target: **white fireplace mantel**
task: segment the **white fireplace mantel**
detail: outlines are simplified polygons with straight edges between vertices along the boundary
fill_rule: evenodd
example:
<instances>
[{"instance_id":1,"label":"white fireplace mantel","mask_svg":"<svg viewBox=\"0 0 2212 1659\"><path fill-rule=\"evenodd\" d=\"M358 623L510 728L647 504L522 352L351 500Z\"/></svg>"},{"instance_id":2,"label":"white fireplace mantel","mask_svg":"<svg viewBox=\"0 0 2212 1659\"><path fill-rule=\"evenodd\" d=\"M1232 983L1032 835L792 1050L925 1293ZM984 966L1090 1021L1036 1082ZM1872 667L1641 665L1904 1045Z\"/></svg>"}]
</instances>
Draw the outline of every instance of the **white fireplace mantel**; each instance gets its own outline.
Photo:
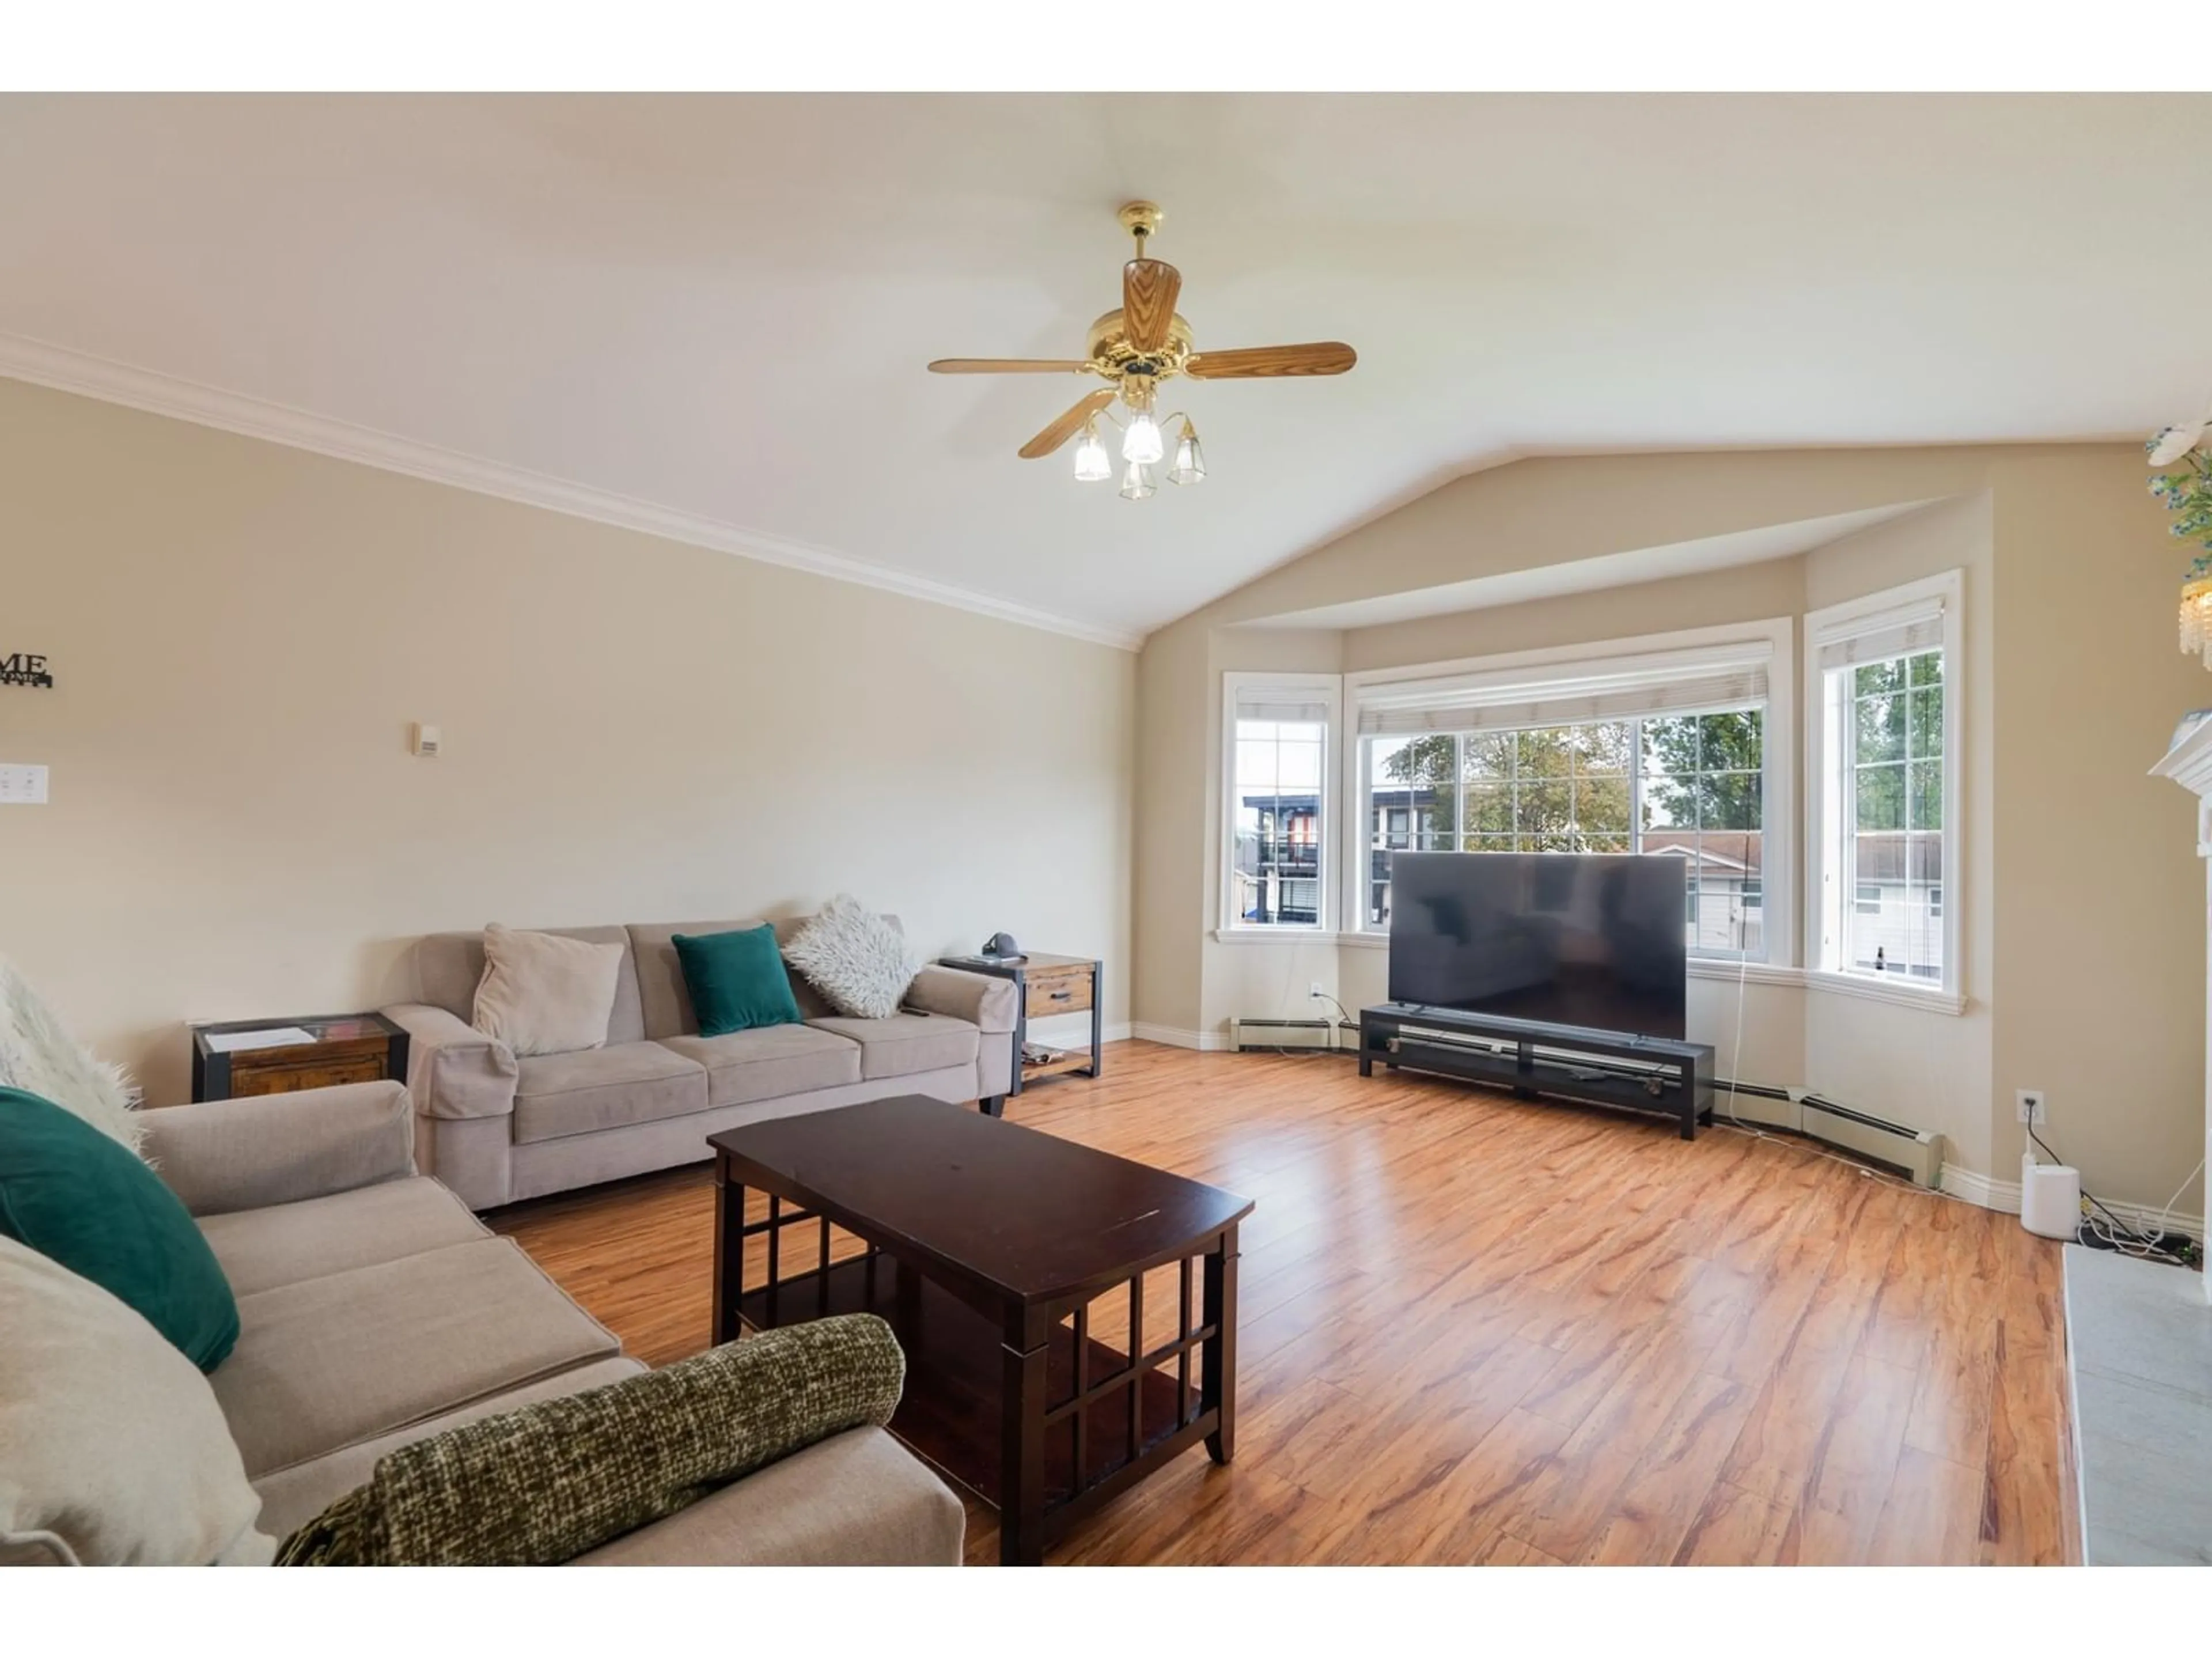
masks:
<instances>
[{"instance_id":1,"label":"white fireplace mantel","mask_svg":"<svg viewBox=\"0 0 2212 1659\"><path fill-rule=\"evenodd\" d=\"M2151 769L2151 775L2167 777L2198 797L2197 841L2198 855L2212 861L2212 711L2205 711L2179 732L2165 755ZM2207 910L2208 972L2212 972L2212 864L2208 864ZM2208 1067L2205 1138L2208 1156L2212 1156L2212 1067ZM2212 1272L2203 1275L2206 1299L2212 1302ZM2208 1030L2212 1030L2212 993L2208 993ZM2212 1183L2212 1165L2208 1165L2208 1182Z\"/></svg>"},{"instance_id":2,"label":"white fireplace mantel","mask_svg":"<svg viewBox=\"0 0 2212 1659\"><path fill-rule=\"evenodd\" d=\"M2212 1564L2212 1314L2211 1277L2071 1243L2065 1249L2065 1304L2082 1556L2089 1565ZM2212 716L2185 726L2151 774L2171 779L2198 797L2197 852L2207 860L2207 941L2212 951ZM2212 1146L2212 1068L2208 1068L2206 1139Z\"/></svg>"}]
</instances>

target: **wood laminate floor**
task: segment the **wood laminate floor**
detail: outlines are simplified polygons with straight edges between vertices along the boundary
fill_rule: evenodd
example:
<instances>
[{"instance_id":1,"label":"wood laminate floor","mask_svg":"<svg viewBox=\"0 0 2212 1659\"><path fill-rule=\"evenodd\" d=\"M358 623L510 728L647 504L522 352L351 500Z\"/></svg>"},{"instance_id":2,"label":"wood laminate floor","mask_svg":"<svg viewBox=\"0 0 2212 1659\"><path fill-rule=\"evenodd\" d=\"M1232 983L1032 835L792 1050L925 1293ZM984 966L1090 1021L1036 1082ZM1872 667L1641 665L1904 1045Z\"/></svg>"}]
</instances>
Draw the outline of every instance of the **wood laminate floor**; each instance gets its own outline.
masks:
<instances>
[{"instance_id":1,"label":"wood laminate floor","mask_svg":"<svg viewBox=\"0 0 2212 1659\"><path fill-rule=\"evenodd\" d=\"M1050 1082L1010 1103L1012 1120L1245 1193L1259 1206L1243 1231L1237 1462L1218 1468L1196 1450L1080 1525L1049 1557L1067 1563L2051 1563L2080 1559L2072 1519L2059 1245L2027 1235L2015 1219L1866 1176L1798 1142L1712 1129L1686 1145L1665 1122L1515 1100L1464 1085L1390 1074L1362 1080L1346 1058L1210 1054L1125 1042L1109 1047L1103 1079ZM662 1364L707 1346L712 1185L704 1165L521 1206L492 1218L643 1359ZM969 1559L996 1560L994 1512L970 1501ZM1109 1335L1119 1297L1095 1305L1093 1334Z\"/></svg>"}]
</instances>

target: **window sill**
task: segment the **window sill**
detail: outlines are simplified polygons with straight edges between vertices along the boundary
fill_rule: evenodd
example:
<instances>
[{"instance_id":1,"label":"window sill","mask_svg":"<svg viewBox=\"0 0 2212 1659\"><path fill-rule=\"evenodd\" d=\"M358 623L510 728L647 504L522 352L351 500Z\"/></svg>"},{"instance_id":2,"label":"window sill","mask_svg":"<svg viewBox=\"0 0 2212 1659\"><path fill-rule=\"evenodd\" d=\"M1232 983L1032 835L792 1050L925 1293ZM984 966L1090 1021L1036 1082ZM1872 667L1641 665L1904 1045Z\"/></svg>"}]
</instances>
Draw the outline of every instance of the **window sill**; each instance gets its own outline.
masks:
<instances>
[{"instance_id":1,"label":"window sill","mask_svg":"<svg viewBox=\"0 0 2212 1659\"><path fill-rule=\"evenodd\" d=\"M1687 975L1692 978L1729 982L1800 986L1805 983L1804 971L1796 967L1719 957L1692 955L1687 959Z\"/></svg>"},{"instance_id":2,"label":"window sill","mask_svg":"<svg viewBox=\"0 0 2212 1659\"><path fill-rule=\"evenodd\" d=\"M1919 986L1831 970L1754 963L1741 964L1723 958L1691 957L1687 968L1691 978L1730 983L1741 979L1750 983L1796 986L1952 1017L1964 1015L1969 1004L1965 994L1936 986Z\"/></svg>"},{"instance_id":3,"label":"window sill","mask_svg":"<svg viewBox=\"0 0 2212 1659\"><path fill-rule=\"evenodd\" d=\"M1962 992L1933 985L1916 986L1887 976L1865 975L1825 969L1804 969L1804 981L1811 988L1954 1017L1964 1015L1969 1001Z\"/></svg>"},{"instance_id":4,"label":"window sill","mask_svg":"<svg viewBox=\"0 0 2212 1659\"><path fill-rule=\"evenodd\" d=\"M1218 927L1210 930L1209 936L1213 941L1226 945L1334 945L1346 941L1347 936L1316 927L1285 926L1276 927Z\"/></svg>"}]
</instances>

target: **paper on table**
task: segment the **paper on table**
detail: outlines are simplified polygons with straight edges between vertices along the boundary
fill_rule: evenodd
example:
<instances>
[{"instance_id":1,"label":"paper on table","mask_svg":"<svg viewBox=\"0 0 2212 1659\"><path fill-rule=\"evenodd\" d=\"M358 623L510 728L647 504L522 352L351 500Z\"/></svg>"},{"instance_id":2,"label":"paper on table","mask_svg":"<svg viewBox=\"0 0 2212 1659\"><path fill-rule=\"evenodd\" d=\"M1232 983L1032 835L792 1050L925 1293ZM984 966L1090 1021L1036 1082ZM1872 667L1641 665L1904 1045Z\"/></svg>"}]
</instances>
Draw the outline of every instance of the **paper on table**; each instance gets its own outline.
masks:
<instances>
[{"instance_id":1,"label":"paper on table","mask_svg":"<svg viewBox=\"0 0 2212 1659\"><path fill-rule=\"evenodd\" d=\"M242 1031L209 1034L206 1040L210 1051L228 1053L262 1048L309 1044L317 1041L313 1032L294 1026Z\"/></svg>"}]
</instances>

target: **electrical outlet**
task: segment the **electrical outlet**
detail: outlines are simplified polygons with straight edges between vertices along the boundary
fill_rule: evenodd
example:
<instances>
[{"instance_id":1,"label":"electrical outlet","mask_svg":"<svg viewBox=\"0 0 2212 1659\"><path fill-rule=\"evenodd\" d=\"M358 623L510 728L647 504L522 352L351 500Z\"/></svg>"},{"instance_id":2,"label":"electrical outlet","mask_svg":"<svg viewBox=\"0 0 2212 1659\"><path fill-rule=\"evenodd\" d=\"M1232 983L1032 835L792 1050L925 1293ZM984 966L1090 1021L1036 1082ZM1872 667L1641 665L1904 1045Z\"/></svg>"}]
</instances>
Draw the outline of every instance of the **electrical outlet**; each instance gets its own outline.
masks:
<instances>
[{"instance_id":1,"label":"electrical outlet","mask_svg":"<svg viewBox=\"0 0 2212 1659\"><path fill-rule=\"evenodd\" d=\"M1316 981L1310 983L1309 1000L1323 1000L1328 994L1322 981Z\"/></svg>"},{"instance_id":2,"label":"electrical outlet","mask_svg":"<svg viewBox=\"0 0 2212 1659\"><path fill-rule=\"evenodd\" d=\"M2024 1089L2016 1091L2016 1114L2018 1122L2039 1128L2045 1125L2046 1103L2045 1093L2039 1090Z\"/></svg>"}]
</instances>

